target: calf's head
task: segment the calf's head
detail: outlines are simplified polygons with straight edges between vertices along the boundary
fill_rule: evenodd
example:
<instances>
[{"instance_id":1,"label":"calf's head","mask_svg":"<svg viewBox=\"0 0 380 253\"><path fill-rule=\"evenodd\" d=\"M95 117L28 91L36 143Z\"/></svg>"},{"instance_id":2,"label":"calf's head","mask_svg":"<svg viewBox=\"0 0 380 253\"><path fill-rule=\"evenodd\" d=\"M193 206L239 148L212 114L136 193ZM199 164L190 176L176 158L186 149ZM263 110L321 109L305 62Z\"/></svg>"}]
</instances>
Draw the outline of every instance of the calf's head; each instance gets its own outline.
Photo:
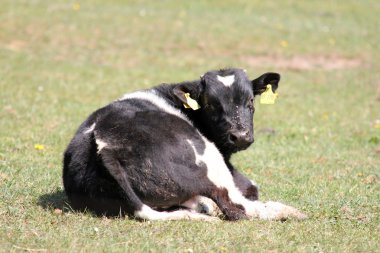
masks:
<instances>
[{"instance_id":1,"label":"calf's head","mask_svg":"<svg viewBox=\"0 0 380 253\"><path fill-rule=\"evenodd\" d=\"M201 78L200 84L196 87L186 88L186 85L178 87L175 93L182 101L185 93L190 93L192 98L197 100L200 105L201 109L195 112L197 115L197 119L201 122L196 122L202 129L207 138L214 142L223 153L231 153L245 149L251 145L254 141L253 132L253 115L255 110L254 105L255 96L260 94L265 91L266 85L271 84L273 92L278 88L278 84L280 79L280 75L276 73L266 73L253 80L249 79L244 70L240 69L222 69L224 70L211 71L204 74Z\"/></svg>"}]
</instances>

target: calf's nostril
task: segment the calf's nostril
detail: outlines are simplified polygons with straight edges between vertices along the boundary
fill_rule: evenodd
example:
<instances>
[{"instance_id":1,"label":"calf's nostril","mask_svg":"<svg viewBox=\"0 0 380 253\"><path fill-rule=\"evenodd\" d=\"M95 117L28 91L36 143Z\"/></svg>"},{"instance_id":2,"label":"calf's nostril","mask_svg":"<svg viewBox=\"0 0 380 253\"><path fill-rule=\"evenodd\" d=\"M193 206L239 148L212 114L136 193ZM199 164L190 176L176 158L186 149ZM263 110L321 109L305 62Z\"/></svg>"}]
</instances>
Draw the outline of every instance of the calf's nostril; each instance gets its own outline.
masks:
<instances>
[{"instance_id":1,"label":"calf's nostril","mask_svg":"<svg viewBox=\"0 0 380 253\"><path fill-rule=\"evenodd\" d=\"M234 143L238 140L238 137L234 134L230 134L229 137L230 141Z\"/></svg>"}]
</instances>

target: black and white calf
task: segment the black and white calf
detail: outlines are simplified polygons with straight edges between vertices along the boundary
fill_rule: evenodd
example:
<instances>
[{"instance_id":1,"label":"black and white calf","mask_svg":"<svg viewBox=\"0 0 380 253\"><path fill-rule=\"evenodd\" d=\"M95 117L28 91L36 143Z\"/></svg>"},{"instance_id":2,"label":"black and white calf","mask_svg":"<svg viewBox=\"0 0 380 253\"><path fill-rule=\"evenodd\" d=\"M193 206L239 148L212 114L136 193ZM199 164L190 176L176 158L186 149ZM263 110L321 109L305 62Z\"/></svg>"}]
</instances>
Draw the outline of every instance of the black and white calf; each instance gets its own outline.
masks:
<instances>
[{"instance_id":1,"label":"black and white calf","mask_svg":"<svg viewBox=\"0 0 380 253\"><path fill-rule=\"evenodd\" d=\"M276 91L281 76L276 73L267 73L251 81L242 69L227 69L207 72L198 80L174 84L163 84L151 89L128 94L91 114L79 128L64 154L63 182L65 190L73 208L78 209L88 209L98 213L111 215L126 214L140 219L155 220L188 219L211 220L211 216L197 212L201 203L208 214L213 214L212 202L216 205L228 220L251 218L269 219L304 218L305 216L294 208L277 202L258 202L258 190L254 183L237 171L229 161L233 153L247 148L253 141L253 126L254 98L265 90L267 84L271 84ZM201 107L197 111L187 107L189 95Z\"/></svg>"}]
</instances>

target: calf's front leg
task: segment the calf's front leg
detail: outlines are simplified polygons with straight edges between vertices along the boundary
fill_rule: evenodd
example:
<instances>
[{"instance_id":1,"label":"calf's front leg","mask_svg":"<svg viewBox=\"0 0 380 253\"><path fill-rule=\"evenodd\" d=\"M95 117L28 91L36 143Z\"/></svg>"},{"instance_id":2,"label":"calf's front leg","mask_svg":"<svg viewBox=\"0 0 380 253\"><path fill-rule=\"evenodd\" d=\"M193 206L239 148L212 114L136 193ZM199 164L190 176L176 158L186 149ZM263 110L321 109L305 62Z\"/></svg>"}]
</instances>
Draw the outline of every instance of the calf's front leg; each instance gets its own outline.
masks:
<instances>
[{"instance_id":1,"label":"calf's front leg","mask_svg":"<svg viewBox=\"0 0 380 253\"><path fill-rule=\"evenodd\" d=\"M266 202L256 201L258 200L252 201L244 197L239 191L232 189L221 188L215 187L207 197L211 198L216 204L224 215L227 220L254 219L254 218L268 220L285 220L291 218L301 220L307 218L307 216L293 207L277 202L270 201Z\"/></svg>"},{"instance_id":2,"label":"calf's front leg","mask_svg":"<svg viewBox=\"0 0 380 253\"><path fill-rule=\"evenodd\" d=\"M196 165L203 166L206 172L206 176L203 182L197 182L204 188L196 194L210 198L216 203L228 220L236 220L248 217L253 218L280 220L288 218L304 219L306 216L293 207L287 206L278 202L270 202L264 203L257 200L258 194L247 194L246 187L254 185L249 180L232 168L231 164L223 159L217 148L212 144L205 140L205 148L202 154L198 152L190 140L189 143L194 151ZM243 182L243 186L239 183ZM257 193L257 187L255 189Z\"/></svg>"},{"instance_id":3,"label":"calf's front leg","mask_svg":"<svg viewBox=\"0 0 380 253\"><path fill-rule=\"evenodd\" d=\"M253 201L249 200L243 197L243 198L240 197L238 192L233 192L229 194L233 203L239 204L244 207L245 211L248 216L252 218L256 218L268 220L285 220L289 218L293 218L301 220L307 218L307 216L293 207L283 204L279 202L267 201L269 202Z\"/></svg>"}]
</instances>

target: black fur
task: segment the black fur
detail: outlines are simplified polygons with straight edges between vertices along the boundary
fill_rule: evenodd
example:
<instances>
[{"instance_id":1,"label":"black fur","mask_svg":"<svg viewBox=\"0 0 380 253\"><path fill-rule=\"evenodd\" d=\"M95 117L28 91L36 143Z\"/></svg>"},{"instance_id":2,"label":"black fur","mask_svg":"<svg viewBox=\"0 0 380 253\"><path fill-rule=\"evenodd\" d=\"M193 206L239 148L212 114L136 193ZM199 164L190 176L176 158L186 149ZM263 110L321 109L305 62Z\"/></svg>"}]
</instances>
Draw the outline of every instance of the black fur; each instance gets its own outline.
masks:
<instances>
[{"instance_id":1,"label":"black fur","mask_svg":"<svg viewBox=\"0 0 380 253\"><path fill-rule=\"evenodd\" d=\"M65 190L73 208L81 210L88 209L99 214L115 215L124 214L133 215L136 210L140 210L143 203L158 210L177 206L195 196L200 195L212 198L218 205L228 219L233 220L244 218L245 214L241 207L232 204L224 190L216 187L207 177L207 168L205 164L196 165L194 151L186 140L191 140L199 155L204 152L205 144L200 133L217 146L223 156L237 186L246 198L253 200L258 198L257 188L233 167L229 160L233 153L247 148L253 141L253 128L254 96L265 90L265 85L271 83L274 90L277 88L280 77L277 73L267 73L251 82L242 69L227 69L207 72L201 79L177 84L163 84L152 89L169 104L183 113L191 121L192 125L181 118L167 113L149 101L138 99L118 100L94 112L82 124L71 141L64 155L63 181ZM185 101L184 93L189 93L201 106L200 110L185 109L183 105ZM226 87L216 81L217 76L235 75L235 83L230 87ZM100 140L107 144L99 153L96 140ZM95 123L93 131L88 130Z\"/></svg>"}]
</instances>

